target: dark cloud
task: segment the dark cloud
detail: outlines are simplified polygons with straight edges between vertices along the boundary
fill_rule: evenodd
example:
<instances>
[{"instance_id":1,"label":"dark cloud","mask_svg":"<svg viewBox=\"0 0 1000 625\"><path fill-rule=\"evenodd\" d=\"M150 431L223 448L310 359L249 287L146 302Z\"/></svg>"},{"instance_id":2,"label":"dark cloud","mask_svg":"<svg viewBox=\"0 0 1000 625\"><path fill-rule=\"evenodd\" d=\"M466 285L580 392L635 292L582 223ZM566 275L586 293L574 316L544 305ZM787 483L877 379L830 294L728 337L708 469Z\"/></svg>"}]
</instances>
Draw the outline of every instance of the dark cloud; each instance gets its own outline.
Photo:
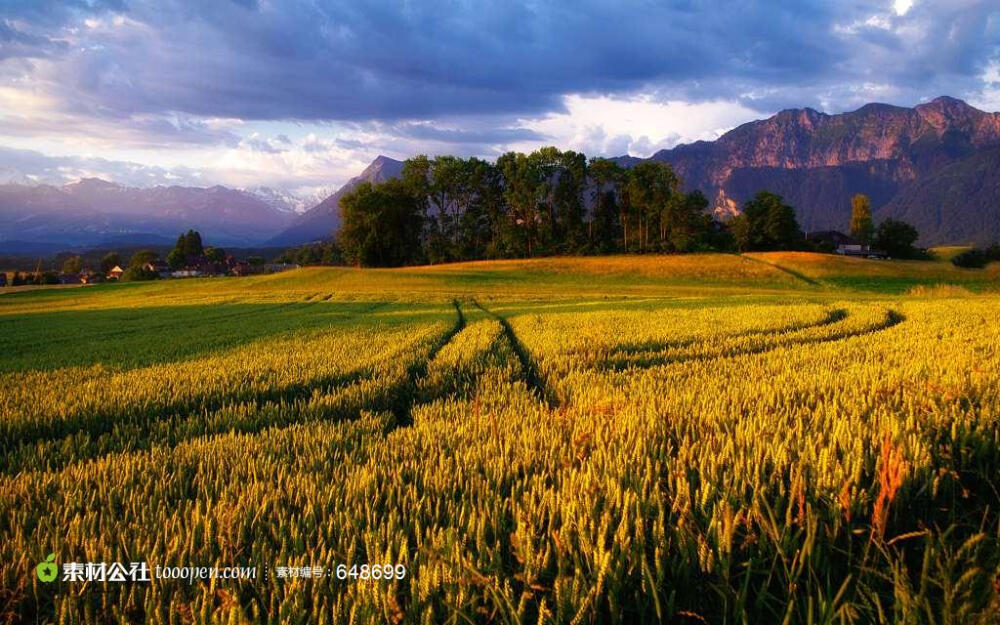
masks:
<instances>
[{"instance_id":1,"label":"dark cloud","mask_svg":"<svg viewBox=\"0 0 1000 625\"><path fill-rule=\"evenodd\" d=\"M440 2L364 1L320 3L313 0L205 2L173 0L17 0L5 3L2 14L25 28L0 32L4 58L59 55L47 85L60 96L85 108L120 117L176 111L198 116L314 120L431 119L446 115L493 114L520 115L559 111L564 93L620 93L643 89L687 99L739 99L764 111L780 105L847 106L868 83L884 84L899 102L946 92L960 97L981 88L980 76L1000 44L1000 8L991 0L944 3L919 2L903 17L893 15L890 2L803 0L651 3L645 2ZM126 18L118 25L84 26L87 17L110 21L116 14ZM51 46L56 41L73 41L59 51Z\"/></svg>"},{"instance_id":2,"label":"dark cloud","mask_svg":"<svg viewBox=\"0 0 1000 625\"><path fill-rule=\"evenodd\" d=\"M427 124L406 124L398 127L397 131L404 136L416 139L436 141L452 144L472 143L485 145L500 144L522 141L544 141L546 136L534 130L527 128L486 128L477 130L455 129L443 129Z\"/></svg>"}]
</instances>

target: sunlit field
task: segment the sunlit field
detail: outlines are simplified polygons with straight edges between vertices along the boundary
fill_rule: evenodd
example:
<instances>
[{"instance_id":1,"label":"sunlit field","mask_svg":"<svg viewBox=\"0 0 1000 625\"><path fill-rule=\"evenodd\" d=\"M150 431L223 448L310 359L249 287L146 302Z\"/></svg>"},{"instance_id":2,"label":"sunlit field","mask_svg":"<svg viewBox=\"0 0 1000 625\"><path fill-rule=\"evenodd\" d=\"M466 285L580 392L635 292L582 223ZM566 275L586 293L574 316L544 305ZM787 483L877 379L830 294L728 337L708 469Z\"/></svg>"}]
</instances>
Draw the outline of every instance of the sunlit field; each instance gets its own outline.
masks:
<instances>
[{"instance_id":1,"label":"sunlit field","mask_svg":"<svg viewBox=\"0 0 1000 625\"><path fill-rule=\"evenodd\" d=\"M1000 300L997 267L962 271L945 262L870 261L800 253L538 259L381 270L315 268L256 278L165 281L0 294L0 622L307 623L997 623L1000 609ZM33 571L51 552L58 562L146 560L150 564L260 567L253 581L42 584ZM403 578L279 577L275 567L322 567L405 564Z\"/></svg>"}]
</instances>

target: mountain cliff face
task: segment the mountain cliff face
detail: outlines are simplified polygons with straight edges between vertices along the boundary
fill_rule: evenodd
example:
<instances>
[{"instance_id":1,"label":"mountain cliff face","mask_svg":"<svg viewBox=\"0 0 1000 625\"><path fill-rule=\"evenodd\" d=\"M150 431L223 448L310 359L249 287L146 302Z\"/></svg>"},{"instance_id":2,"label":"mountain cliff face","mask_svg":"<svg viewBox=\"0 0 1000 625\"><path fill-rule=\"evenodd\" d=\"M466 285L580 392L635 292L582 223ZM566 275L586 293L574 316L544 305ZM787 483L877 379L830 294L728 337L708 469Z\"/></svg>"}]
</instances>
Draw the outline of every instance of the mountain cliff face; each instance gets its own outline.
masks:
<instances>
[{"instance_id":1,"label":"mountain cliff face","mask_svg":"<svg viewBox=\"0 0 1000 625\"><path fill-rule=\"evenodd\" d=\"M982 210L967 194L942 192L941 185L955 183L954 177L981 171L973 166L957 166L948 177L939 173L1000 145L1000 114L982 112L957 99L942 97L912 109L872 103L850 113L827 115L811 109L785 110L770 118L741 125L713 142L697 142L658 152L650 158L670 163L685 181L685 187L702 189L713 202L716 213L722 216L734 215L740 205L759 190L766 189L782 194L797 210L804 230L847 229L850 213L850 197L858 192L870 195L877 218L906 214L922 234L922 243L983 241L1000 237L1000 222L986 220L987 230L970 227L985 221L968 215ZM907 209L939 196L951 202L932 211ZM997 195L1000 180L983 180Z\"/></svg>"},{"instance_id":2,"label":"mountain cliff face","mask_svg":"<svg viewBox=\"0 0 1000 625\"><path fill-rule=\"evenodd\" d=\"M3 242L12 240L71 245L99 245L108 240L174 240L177 234L190 228L198 229L208 241L221 245L250 245L258 243L289 223L294 216L274 208L261 200L246 193L219 186L208 188L178 187L131 188L98 179L84 179L78 182L58 187L47 185L0 185L0 250L5 246Z\"/></svg>"},{"instance_id":3,"label":"mountain cliff face","mask_svg":"<svg viewBox=\"0 0 1000 625\"><path fill-rule=\"evenodd\" d=\"M339 206L340 198L356 188L365 181L375 184L401 176L403 162L380 155L359 175L350 180L334 193L312 208L297 217L288 228L268 241L266 245L281 246L291 246L327 238L340 228L341 216Z\"/></svg>"}]
</instances>

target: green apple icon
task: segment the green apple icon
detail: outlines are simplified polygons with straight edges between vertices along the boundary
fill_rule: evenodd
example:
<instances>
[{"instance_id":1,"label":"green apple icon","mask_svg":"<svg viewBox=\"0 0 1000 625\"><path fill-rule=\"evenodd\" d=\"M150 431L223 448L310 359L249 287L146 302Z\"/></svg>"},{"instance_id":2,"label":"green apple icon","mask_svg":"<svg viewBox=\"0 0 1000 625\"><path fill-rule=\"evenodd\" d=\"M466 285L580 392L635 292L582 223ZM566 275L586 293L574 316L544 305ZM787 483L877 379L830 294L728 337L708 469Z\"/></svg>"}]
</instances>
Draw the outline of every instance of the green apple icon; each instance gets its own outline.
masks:
<instances>
[{"instance_id":1,"label":"green apple icon","mask_svg":"<svg viewBox=\"0 0 1000 625\"><path fill-rule=\"evenodd\" d=\"M55 580L58 573L58 569L57 565L54 561L55 557L55 553L50 553L47 557L45 561L37 565L36 570L37 575L40 581L47 583Z\"/></svg>"}]
</instances>

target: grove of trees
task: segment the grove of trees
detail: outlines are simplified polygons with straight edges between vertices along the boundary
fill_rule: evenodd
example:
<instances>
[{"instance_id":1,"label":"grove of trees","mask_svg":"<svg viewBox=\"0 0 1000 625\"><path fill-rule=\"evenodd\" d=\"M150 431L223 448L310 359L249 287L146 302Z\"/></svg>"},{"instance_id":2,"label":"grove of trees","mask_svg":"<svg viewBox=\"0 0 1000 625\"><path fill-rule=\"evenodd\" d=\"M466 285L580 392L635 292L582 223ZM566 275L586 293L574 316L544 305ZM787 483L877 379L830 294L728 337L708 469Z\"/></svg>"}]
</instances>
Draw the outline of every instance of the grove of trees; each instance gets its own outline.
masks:
<instances>
[{"instance_id":1,"label":"grove of trees","mask_svg":"<svg viewBox=\"0 0 1000 625\"><path fill-rule=\"evenodd\" d=\"M495 164L476 158L417 156L406 161L400 179L374 185L364 183L340 200L343 219L337 242L344 261L354 265L385 266L491 258L508 258L562 254L591 254L625 252L676 252L730 250L734 245L732 235L707 212L708 202L700 192L683 193L680 179L666 163L646 161L627 169L610 159L588 158L582 153L546 147L529 154L510 152L499 157ZM791 227L784 221L774 224L775 231L788 227L799 233L791 210ZM315 252L295 252L312 258Z\"/></svg>"}]
</instances>

